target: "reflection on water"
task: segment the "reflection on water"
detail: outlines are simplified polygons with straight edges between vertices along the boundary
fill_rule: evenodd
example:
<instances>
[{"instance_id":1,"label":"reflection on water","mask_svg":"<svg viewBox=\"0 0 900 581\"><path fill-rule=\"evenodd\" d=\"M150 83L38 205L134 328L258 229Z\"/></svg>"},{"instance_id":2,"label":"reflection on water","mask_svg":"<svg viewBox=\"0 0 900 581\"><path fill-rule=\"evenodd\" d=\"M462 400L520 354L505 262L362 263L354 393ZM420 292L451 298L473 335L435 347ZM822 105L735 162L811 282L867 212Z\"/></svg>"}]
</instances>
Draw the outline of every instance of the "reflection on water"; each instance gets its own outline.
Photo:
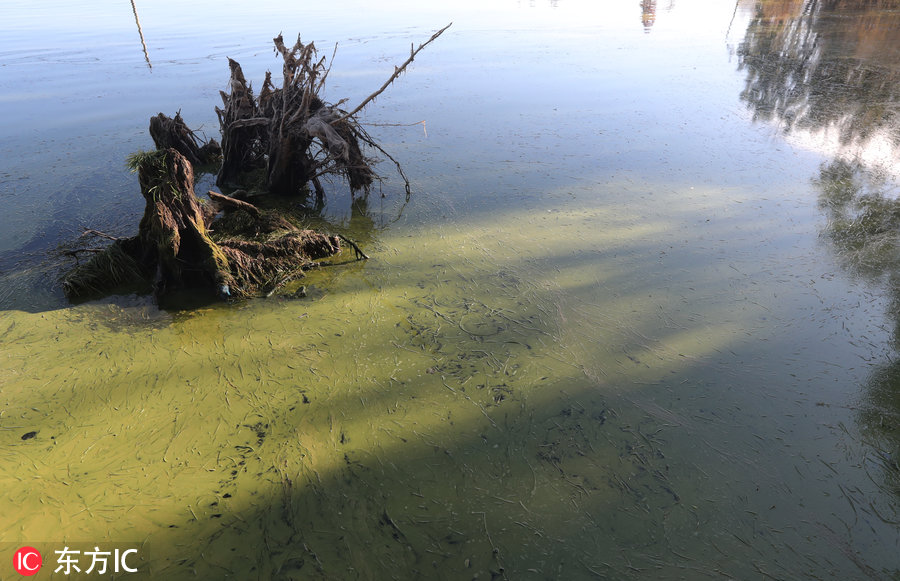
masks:
<instances>
[{"instance_id":1,"label":"reflection on water","mask_svg":"<svg viewBox=\"0 0 900 581\"><path fill-rule=\"evenodd\" d=\"M862 157L885 164L897 165L900 140L900 26L900 4L895 0L872 2L861 0L772 0L753 2L755 14L738 52L748 80L741 96L753 110L756 119L775 122L787 133L798 133L847 158Z\"/></svg>"},{"instance_id":2,"label":"reflection on water","mask_svg":"<svg viewBox=\"0 0 900 581\"><path fill-rule=\"evenodd\" d=\"M900 228L900 201L896 197L896 190L883 172L867 168L858 162L849 162L839 159L823 165L814 183L820 191L819 204L825 213L828 221L824 231L842 262L843 266L856 275L862 276L874 283L885 282L889 288L897 288L900 279L895 277L900 274L900 240L897 233Z\"/></svg>"},{"instance_id":3,"label":"reflection on water","mask_svg":"<svg viewBox=\"0 0 900 581\"><path fill-rule=\"evenodd\" d=\"M820 175L815 182L820 191L819 204L829 219L823 232L832 245L843 267L855 276L860 276L873 285L886 287L890 294L888 317L893 320L893 347L900 350L900 202L897 198L897 188L893 187L882 172L874 171L858 163L836 160L822 166ZM862 432L872 448L866 460L867 467L884 479L884 490L896 498L900 498L900 372L896 359L875 368L867 382L858 414ZM872 510L876 510L877 502L871 501Z\"/></svg>"},{"instance_id":4,"label":"reflection on water","mask_svg":"<svg viewBox=\"0 0 900 581\"><path fill-rule=\"evenodd\" d=\"M866 395L858 413L858 420L870 448L865 460L867 469L873 471L873 478L879 485L886 498L900 498L900 365L895 361L876 369L872 374L866 386ZM892 519L896 512L896 504L886 503L880 497L870 501L871 511L880 511L872 516L884 520Z\"/></svg>"},{"instance_id":5,"label":"reflection on water","mask_svg":"<svg viewBox=\"0 0 900 581\"><path fill-rule=\"evenodd\" d=\"M893 328L891 342L895 350L900 348L900 203L896 184L900 162L900 6L896 0L873 2L854 0L815 1L811 0L772 1L755 2L755 15L738 52L747 75L746 86L741 96L753 110L755 119L774 123L801 145L809 145L832 156L813 181L819 192L819 205L828 221L822 231L844 269L876 288L885 288L889 298L886 314ZM868 447L862 463L889 498L881 502L847 491L871 518L894 523L900 489L900 395L895 354L888 363L877 366L866 381L856 419Z\"/></svg>"},{"instance_id":6,"label":"reflection on water","mask_svg":"<svg viewBox=\"0 0 900 581\"><path fill-rule=\"evenodd\" d=\"M627 3L601 8L586 2L439 5L369 14L349 0L322 10L262 1L252 18L228 2L203 10L157 2L141 4L141 22L155 40L152 76L138 46L127 6L109 35L131 49L108 61L90 61L103 47L48 63L22 40L11 49L18 82L40 61L41 83L66 96L46 119L0 77L0 94L17 114L2 130L3 214L0 334L0 553L27 543L46 551L114 542L138 546L142 578L337 579L747 579L896 578L900 513L895 345L896 224L895 180L889 172L787 146L744 118L740 95L765 120L789 124L792 134L834 126L851 142L893 131L895 101L877 83L896 79L892 61L871 56L892 53L891 11L856 10L819 3L754 4L736 72L727 47L746 16L721 2ZM415 185L409 200L389 181L380 195L354 200L334 190L323 208L301 208L311 224L343 230L373 258L309 274L307 299L278 298L169 314L137 296L70 306L30 291L53 268L19 261L22 250L41 256L60 239L74 239L83 225L126 235L141 214L136 186L117 160L146 144L146 116L184 106L188 122L205 123L226 76L225 54L262 70L272 66L268 37L301 17L315 39L342 40L332 80L339 97L369 92L401 45L452 19L454 32L416 63L372 113L381 141L404 165ZM82 81L108 75L123 81L98 97ZM828 72L843 83L865 79L861 96L828 84ZM428 134L385 125L427 119ZM0 577L13 576L9 559L0 555ZM652 35L641 25L655 13Z\"/></svg>"},{"instance_id":7,"label":"reflection on water","mask_svg":"<svg viewBox=\"0 0 900 581\"><path fill-rule=\"evenodd\" d=\"M140 22L136 5L134 0L131 0L131 3L134 14L135 21L140 39L141 44L143 52L148 68L152 69L152 63L151 63L146 43L144 37Z\"/></svg>"},{"instance_id":8,"label":"reflection on water","mask_svg":"<svg viewBox=\"0 0 900 581\"><path fill-rule=\"evenodd\" d=\"M645 32L649 33L656 19L656 0L642 0L641 5L641 21L644 28Z\"/></svg>"}]
</instances>

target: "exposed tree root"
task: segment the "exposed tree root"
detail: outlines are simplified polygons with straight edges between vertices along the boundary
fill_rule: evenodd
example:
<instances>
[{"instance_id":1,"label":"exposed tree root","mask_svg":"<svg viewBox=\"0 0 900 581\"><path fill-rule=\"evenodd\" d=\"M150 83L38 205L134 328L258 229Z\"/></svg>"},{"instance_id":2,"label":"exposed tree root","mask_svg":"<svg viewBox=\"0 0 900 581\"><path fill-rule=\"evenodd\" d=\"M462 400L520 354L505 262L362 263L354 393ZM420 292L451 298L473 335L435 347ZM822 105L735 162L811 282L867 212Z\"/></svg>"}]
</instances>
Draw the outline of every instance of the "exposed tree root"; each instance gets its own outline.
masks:
<instances>
[{"instance_id":1,"label":"exposed tree root","mask_svg":"<svg viewBox=\"0 0 900 581\"><path fill-rule=\"evenodd\" d=\"M319 178L326 175L344 178L352 192L367 192L375 180L374 161L363 154L363 147L375 149L394 162L409 191L409 183L398 162L383 150L361 126L355 115L393 83L421 50L444 32L450 24L410 52L409 58L393 72L385 83L349 112L324 101L320 95L331 66L318 57L314 43L304 44L300 39L289 49L280 35L274 39L275 49L283 58L283 82L276 88L268 72L259 95L255 96L237 61L229 59L230 75L229 92L222 92L223 108L216 108L222 132L222 147L214 139L204 144L177 113L173 119L161 113L150 120L150 133L158 149L131 155L128 163L137 174L146 206L136 237L116 239L91 230L87 232L114 240L105 250L83 249L70 251L76 258L79 252L92 252L92 259L75 267L64 279L64 290L71 299L83 299L112 292L121 286L149 285L160 301L183 289L193 289L220 299L267 296L287 281L302 276L304 270L319 265L314 261L339 253L342 239L354 249L357 259L369 258L357 244L342 235L333 236L301 229L277 212L261 210L249 202L209 191L209 201L201 202L194 193L194 170L221 160L216 182L222 187L239 187L285 194L308 192L311 183L320 203L325 195Z\"/></svg>"},{"instance_id":2,"label":"exposed tree root","mask_svg":"<svg viewBox=\"0 0 900 581\"><path fill-rule=\"evenodd\" d=\"M318 259L340 252L340 238L297 228L281 217L262 212L250 203L230 200L225 206L249 217L247 229L258 235L270 235L280 230L279 234L263 242L236 238L222 238L215 240L208 226L212 215L204 210L194 193L192 169L186 158L173 148L145 154L136 162L141 188L146 204L138 235L132 238L115 240L107 249L71 271L64 281L65 292L71 299L83 299L110 291L118 287L150 282L158 299L163 300L175 291L190 288L224 299L266 295L271 287L286 277L297 278ZM215 201L227 197L213 193Z\"/></svg>"},{"instance_id":3,"label":"exposed tree root","mask_svg":"<svg viewBox=\"0 0 900 581\"><path fill-rule=\"evenodd\" d=\"M325 58L319 58L314 43L304 44L299 37L293 47L288 48L281 34L274 39L275 49L283 58L283 80L280 88L273 85L271 73L267 73L259 95L255 97L238 63L230 59L230 93L221 92L224 109L217 108L222 134L223 161L216 183L221 187L241 185L245 177L264 170L267 190L275 192L294 193L305 190L312 181L318 197L322 195L318 177L328 174L344 177L352 192L366 191L378 177L373 168L373 160L364 155L363 147L370 146L393 160L409 190L409 183L398 164L365 132L355 116L392 84L412 62L417 54L449 28L449 23L416 48L411 48L409 58L393 72L385 83L349 112L340 108L341 103L329 104L320 95L330 69Z\"/></svg>"}]
</instances>

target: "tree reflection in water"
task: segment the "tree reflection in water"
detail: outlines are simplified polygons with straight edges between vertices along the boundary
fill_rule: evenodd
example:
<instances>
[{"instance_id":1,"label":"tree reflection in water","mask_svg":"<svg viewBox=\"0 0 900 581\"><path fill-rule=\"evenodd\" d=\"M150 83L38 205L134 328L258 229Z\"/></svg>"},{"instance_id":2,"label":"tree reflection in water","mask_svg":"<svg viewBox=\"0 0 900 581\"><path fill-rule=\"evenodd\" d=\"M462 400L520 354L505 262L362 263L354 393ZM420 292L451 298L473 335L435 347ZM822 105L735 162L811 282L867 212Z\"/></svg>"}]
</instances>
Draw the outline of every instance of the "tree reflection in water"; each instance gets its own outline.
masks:
<instances>
[{"instance_id":1,"label":"tree reflection in water","mask_svg":"<svg viewBox=\"0 0 900 581\"><path fill-rule=\"evenodd\" d=\"M900 0L762 0L756 3L755 14L738 51L741 69L747 72L746 86L741 96L753 110L755 119L776 122L786 131L836 129L843 145L870 138L878 131L887 131L895 145L900 142Z\"/></svg>"},{"instance_id":2,"label":"tree reflection in water","mask_svg":"<svg viewBox=\"0 0 900 581\"><path fill-rule=\"evenodd\" d=\"M837 145L828 152L836 157L824 165L814 183L819 192L819 205L828 220L823 233L845 270L877 287L888 289L895 350L900 350L900 207L897 163L900 158L900 0L760 0L752 5L754 12L745 37L738 50L740 69L747 72L746 84L741 96L751 109L755 120L771 122L788 134L830 134ZM900 358L879 366L869 377L857 413L860 430L867 443L866 468L873 481L893 499L900 497ZM869 504L877 516L888 522L895 522L900 511L895 501L891 506ZM883 165L877 168L865 160L880 159ZM872 155L874 146L883 150Z\"/></svg>"},{"instance_id":3,"label":"tree reflection in water","mask_svg":"<svg viewBox=\"0 0 900 581\"><path fill-rule=\"evenodd\" d=\"M859 163L836 160L822 166L816 185L819 190L819 204L828 219L823 235L829 240L843 267L853 274L877 285L884 285L890 290L891 306L890 311L894 326L893 339L895 349L900 349L900 202L897 198L897 190L882 172L870 170ZM861 430L873 453L867 456L867 467L874 483L900 497L900 358L879 366L869 377L857 414Z\"/></svg>"}]
</instances>

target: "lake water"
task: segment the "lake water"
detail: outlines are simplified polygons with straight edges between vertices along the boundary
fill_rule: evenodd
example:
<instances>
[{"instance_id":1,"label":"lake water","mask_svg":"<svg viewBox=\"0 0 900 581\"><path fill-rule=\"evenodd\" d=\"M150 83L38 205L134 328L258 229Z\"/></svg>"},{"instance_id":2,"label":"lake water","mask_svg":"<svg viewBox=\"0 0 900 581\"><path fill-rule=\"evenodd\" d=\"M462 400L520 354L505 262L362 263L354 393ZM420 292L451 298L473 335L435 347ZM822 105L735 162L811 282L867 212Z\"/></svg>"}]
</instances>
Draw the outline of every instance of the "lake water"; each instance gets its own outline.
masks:
<instances>
[{"instance_id":1,"label":"lake water","mask_svg":"<svg viewBox=\"0 0 900 581\"><path fill-rule=\"evenodd\" d=\"M349 579L897 579L900 574L900 292L900 207L895 200L900 180L900 6L897 2L652 0L414 3L308 2L8 2L0 6L0 310L0 576L8 577L15 550L27 544L44 554L40 578L64 578L62 549L78 550L82 571L92 562L85 552L134 549L122 578ZM387 180L366 199L352 200L341 183L328 184L328 204L310 223L356 239L372 258L309 274L307 298L258 300L170 312L157 309L149 296L117 296L76 306L65 302L58 279L74 262L58 250L80 246L83 227L125 236L134 234L144 206L135 177L123 165L127 154L153 146L146 129L151 115L180 111L189 125L217 137L216 106L233 57L258 88L266 70L279 71L270 38L300 34L327 56L338 46L325 98L355 104L382 84L410 49L452 20L453 24L361 117L413 181L409 200L389 163L380 167Z\"/></svg>"}]
</instances>

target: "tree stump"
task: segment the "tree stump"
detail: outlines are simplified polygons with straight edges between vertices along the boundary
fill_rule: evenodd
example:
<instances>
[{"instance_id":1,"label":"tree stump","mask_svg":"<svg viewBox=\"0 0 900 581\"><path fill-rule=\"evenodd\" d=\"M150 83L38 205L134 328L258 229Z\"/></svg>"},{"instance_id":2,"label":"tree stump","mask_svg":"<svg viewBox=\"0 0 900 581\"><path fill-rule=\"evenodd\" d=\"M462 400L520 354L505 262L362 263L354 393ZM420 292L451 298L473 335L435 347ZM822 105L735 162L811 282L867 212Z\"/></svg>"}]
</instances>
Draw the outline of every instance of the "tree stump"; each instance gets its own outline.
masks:
<instances>
[{"instance_id":1,"label":"tree stump","mask_svg":"<svg viewBox=\"0 0 900 581\"><path fill-rule=\"evenodd\" d=\"M385 90L407 67L422 49L441 35L451 25L447 25L415 49L411 48L409 58L397 68L383 85L348 113L337 105L327 103L320 95L331 67L324 58L319 58L314 43L303 43L299 37L293 47L288 48L280 34L273 40L276 50L283 58L283 79L281 87L275 87L268 72L259 95L255 98L238 62L230 59L230 93L220 92L224 108L216 108L222 133L223 161L215 183L221 187L242 185L242 177L264 170L266 187L269 191L292 194L308 190L308 184L312 183L320 199L324 194L318 179L323 175L334 175L344 178L353 193L361 190L365 192L378 177L373 168L374 161L363 154L364 145L373 148L394 161L409 190L409 184L398 163L373 140L357 120L356 114Z\"/></svg>"},{"instance_id":2,"label":"tree stump","mask_svg":"<svg viewBox=\"0 0 900 581\"><path fill-rule=\"evenodd\" d=\"M230 296L232 281L227 258L208 233L202 209L193 189L194 178L191 163L174 148L152 152L141 160L138 167L138 176L142 194L146 202L144 215L139 226L139 237L144 255L141 261L145 265L156 264L154 284L157 297L181 287L212 288L222 299Z\"/></svg>"},{"instance_id":3,"label":"tree stump","mask_svg":"<svg viewBox=\"0 0 900 581\"><path fill-rule=\"evenodd\" d=\"M150 119L149 132L157 149L163 149L174 148L196 167L214 163L222 154L222 150L216 140L212 139L205 143L200 140L193 131L189 129L178 112L173 119L161 113Z\"/></svg>"},{"instance_id":4,"label":"tree stump","mask_svg":"<svg viewBox=\"0 0 900 581\"><path fill-rule=\"evenodd\" d=\"M372 161L363 154L364 145L375 149L393 161L405 182L408 197L410 185L398 163L367 134L355 115L385 90L403 72L421 50L444 32L449 24L417 48L411 48L409 58L380 87L349 112L319 97L331 67L318 57L314 43L304 44L299 38L289 50L280 35L274 39L275 49L284 58L282 87L275 87L268 72L259 95L255 97L238 63L230 58L230 93L222 92L223 108L216 108L222 132L222 148L213 140L203 145L177 112L173 119L161 113L150 120L150 132L157 148L155 152L134 154L128 163L137 174L146 206L136 237L115 240L104 251L91 247L92 259L75 267L64 279L63 286L68 298L81 300L113 292L123 285L150 285L160 302L180 289L194 289L222 300L269 294L289 280L303 275L303 271L316 265L315 260L339 253L341 238L353 247L358 259L369 258L358 245L342 236L331 236L297 228L283 216L261 210L250 203L212 192L208 203L203 204L194 193L194 167L206 165L221 156L222 162L216 178L220 187L243 185L276 193L299 193L313 184L319 201L325 196L319 178L327 174L345 179L352 193L367 190L377 178ZM232 214L232 221L215 219L219 213Z\"/></svg>"},{"instance_id":5,"label":"tree stump","mask_svg":"<svg viewBox=\"0 0 900 581\"><path fill-rule=\"evenodd\" d=\"M251 230L265 240L245 240L237 238L214 239L208 225L216 214L206 211L194 192L192 166L182 154L172 148L139 155L131 160L137 171L145 208L137 236L116 241L102 253L70 272L63 284L67 294L71 299L82 299L112 291L116 286L143 281L150 283L158 300L162 303L177 290L190 289L221 299L266 295L290 279L299 277L319 259L336 254L341 250L339 237L299 229L279 216L273 216L246 202L225 203L221 194L213 193L214 200L226 211L243 211L251 222Z\"/></svg>"}]
</instances>

